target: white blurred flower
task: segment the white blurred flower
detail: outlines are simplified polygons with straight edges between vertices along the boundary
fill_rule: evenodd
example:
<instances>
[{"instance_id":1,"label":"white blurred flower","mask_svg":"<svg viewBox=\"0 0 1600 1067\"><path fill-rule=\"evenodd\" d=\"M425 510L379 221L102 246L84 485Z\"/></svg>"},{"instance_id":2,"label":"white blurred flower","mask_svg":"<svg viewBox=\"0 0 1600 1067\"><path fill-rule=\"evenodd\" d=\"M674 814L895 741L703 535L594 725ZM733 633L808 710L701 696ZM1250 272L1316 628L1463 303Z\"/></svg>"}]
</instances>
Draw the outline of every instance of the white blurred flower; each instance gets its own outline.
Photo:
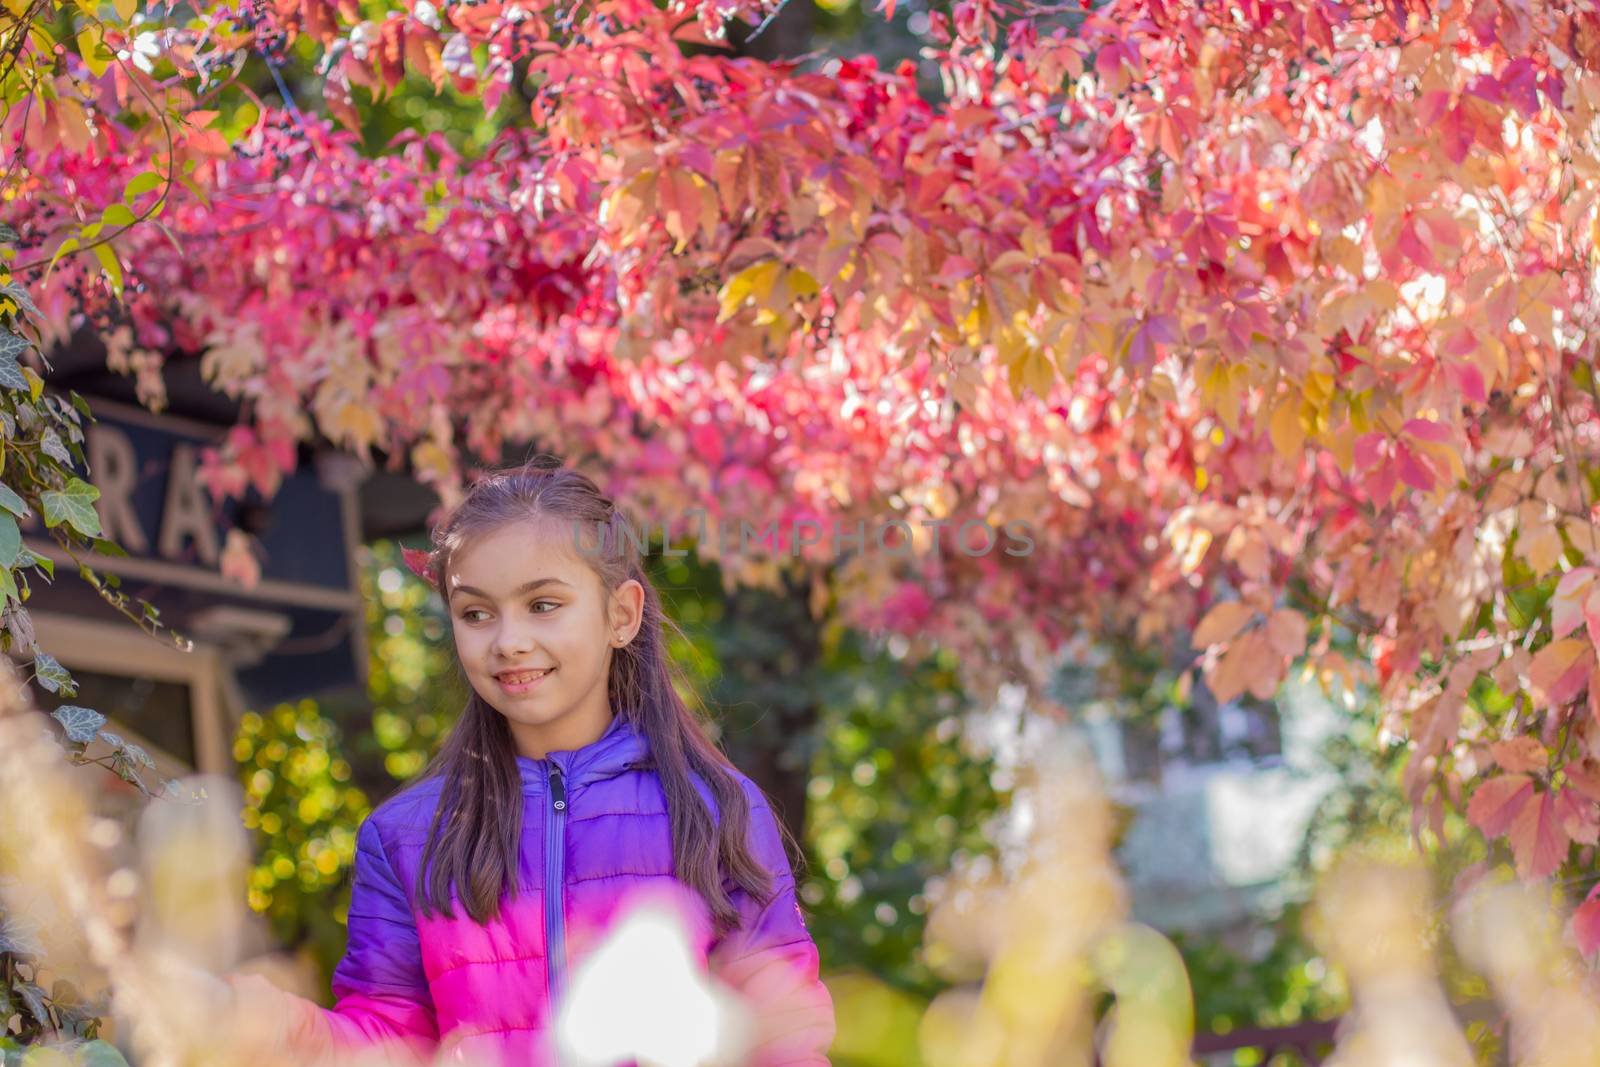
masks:
<instances>
[{"instance_id":1,"label":"white blurred flower","mask_svg":"<svg viewBox=\"0 0 1600 1067\"><path fill-rule=\"evenodd\" d=\"M684 923L670 908L652 904L636 908L573 974L573 980L556 1026L564 1061L578 1067L603 1067L635 1061L643 1067L699 1067L736 1062L751 1039L751 1022L745 1009L732 994L715 986L693 962Z\"/></svg>"}]
</instances>

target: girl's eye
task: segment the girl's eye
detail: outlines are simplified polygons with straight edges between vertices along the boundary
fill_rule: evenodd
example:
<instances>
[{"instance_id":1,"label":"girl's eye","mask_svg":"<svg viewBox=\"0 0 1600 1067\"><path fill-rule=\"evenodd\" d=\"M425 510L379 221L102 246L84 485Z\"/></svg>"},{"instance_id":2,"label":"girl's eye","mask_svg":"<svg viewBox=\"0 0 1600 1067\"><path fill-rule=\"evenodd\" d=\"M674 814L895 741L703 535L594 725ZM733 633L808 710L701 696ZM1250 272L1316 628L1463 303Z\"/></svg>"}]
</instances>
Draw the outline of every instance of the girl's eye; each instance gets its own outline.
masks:
<instances>
[{"instance_id":1,"label":"girl's eye","mask_svg":"<svg viewBox=\"0 0 1600 1067\"><path fill-rule=\"evenodd\" d=\"M559 602L548 600L542 600L534 602L531 607L536 610L540 605L548 605L552 610L559 606ZM536 614L549 612L542 612L535 610Z\"/></svg>"},{"instance_id":2,"label":"girl's eye","mask_svg":"<svg viewBox=\"0 0 1600 1067\"><path fill-rule=\"evenodd\" d=\"M487 614L480 609L468 609L462 613L461 618L465 621L471 622L478 621L474 616Z\"/></svg>"}]
</instances>

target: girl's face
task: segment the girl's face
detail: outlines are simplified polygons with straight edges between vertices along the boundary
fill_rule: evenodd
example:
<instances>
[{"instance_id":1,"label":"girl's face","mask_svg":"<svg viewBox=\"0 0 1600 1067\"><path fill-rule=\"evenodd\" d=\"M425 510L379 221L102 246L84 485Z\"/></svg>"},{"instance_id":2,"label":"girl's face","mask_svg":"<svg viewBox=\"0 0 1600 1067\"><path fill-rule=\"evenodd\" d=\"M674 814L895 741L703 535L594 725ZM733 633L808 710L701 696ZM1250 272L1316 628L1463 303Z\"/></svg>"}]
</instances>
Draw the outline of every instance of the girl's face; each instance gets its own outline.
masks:
<instances>
[{"instance_id":1,"label":"girl's face","mask_svg":"<svg viewBox=\"0 0 1600 1067\"><path fill-rule=\"evenodd\" d=\"M445 590L457 652L474 691L506 718L520 755L541 759L548 751L570 751L600 738L612 718L607 682L613 652L632 640L642 622L643 587L631 578L608 597L599 576L573 545L568 525L524 520L506 524L468 541L450 560Z\"/></svg>"}]
</instances>

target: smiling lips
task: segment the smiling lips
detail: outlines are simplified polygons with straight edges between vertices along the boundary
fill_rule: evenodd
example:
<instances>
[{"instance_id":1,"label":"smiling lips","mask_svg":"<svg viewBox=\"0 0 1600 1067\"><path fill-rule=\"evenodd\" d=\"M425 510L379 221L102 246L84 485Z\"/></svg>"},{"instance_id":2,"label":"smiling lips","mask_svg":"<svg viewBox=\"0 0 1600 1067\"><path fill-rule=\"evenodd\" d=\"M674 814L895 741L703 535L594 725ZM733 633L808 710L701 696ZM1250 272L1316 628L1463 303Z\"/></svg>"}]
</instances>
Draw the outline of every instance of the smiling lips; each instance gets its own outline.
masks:
<instances>
[{"instance_id":1,"label":"smiling lips","mask_svg":"<svg viewBox=\"0 0 1600 1067\"><path fill-rule=\"evenodd\" d=\"M555 669L554 668L538 670L511 670L499 672L493 675L503 688L511 692L521 692L529 690Z\"/></svg>"}]
</instances>

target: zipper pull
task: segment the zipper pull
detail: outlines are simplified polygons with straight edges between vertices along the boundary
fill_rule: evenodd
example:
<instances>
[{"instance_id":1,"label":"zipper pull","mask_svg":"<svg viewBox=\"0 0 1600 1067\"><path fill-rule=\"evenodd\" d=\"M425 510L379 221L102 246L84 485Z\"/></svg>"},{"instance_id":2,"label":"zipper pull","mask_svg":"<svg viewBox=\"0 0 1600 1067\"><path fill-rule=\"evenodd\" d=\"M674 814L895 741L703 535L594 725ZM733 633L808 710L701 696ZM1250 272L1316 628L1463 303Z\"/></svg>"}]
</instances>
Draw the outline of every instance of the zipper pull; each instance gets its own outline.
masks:
<instances>
[{"instance_id":1,"label":"zipper pull","mask_svg":"<svg viewBox=\"0 0 1600 1067\"><path fill-rule=\"evenodd\" d=\"M562 777L559 767L552 765L550 772L550 784L554 810L563 812L567 807Z\"/></svg>"}]
</instances>

